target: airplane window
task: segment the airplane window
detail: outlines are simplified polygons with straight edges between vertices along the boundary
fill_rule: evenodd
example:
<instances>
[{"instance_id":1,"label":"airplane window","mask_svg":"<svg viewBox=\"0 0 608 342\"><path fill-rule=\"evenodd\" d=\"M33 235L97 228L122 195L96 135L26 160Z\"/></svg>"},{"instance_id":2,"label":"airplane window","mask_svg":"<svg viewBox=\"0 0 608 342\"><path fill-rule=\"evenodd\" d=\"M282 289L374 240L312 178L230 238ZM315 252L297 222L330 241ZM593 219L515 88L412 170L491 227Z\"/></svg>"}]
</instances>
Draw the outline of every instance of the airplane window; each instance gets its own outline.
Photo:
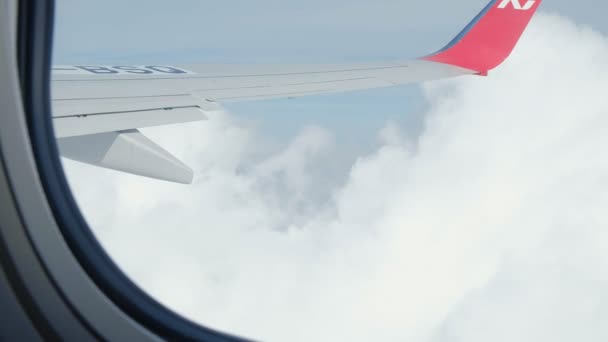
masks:
<instances>
[{"instance_id":1,"label":"airplane window","mask_svg":"<svg viewBox=\"0 0 608 342\"><path fill-rule=\"evenodd\" d=\"M67 181L81 211L99 245L128 278L152 298L178 314L212 330L263 341L376 341L601 340L608 338L606 297L608 174L608 159L602 157L608 134L608 105L603 94L608 78L608 26L599 14L606 6L587 0L578 2L529 0L411 1L192 1L90 1L58 0L56 6L52 76L52 122ZM81 247L80 256L87 258L98 251ZM80 240L67 237L77 249Z\"/></svg>"}]
</instances>

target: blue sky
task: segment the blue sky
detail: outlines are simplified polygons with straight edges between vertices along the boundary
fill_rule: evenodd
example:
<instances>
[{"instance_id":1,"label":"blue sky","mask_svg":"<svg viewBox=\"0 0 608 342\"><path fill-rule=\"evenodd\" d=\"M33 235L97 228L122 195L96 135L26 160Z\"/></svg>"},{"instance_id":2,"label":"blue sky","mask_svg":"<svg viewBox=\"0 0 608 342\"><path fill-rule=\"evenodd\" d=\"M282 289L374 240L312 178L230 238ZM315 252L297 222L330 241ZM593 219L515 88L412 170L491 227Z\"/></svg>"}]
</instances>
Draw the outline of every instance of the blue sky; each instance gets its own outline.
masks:
<instances>
[{"instance_id":1,"label":"blue sky","mask_svg":"<svg viewBox=\"0 0 608 342\"><path fill-rule=\"evenodd\" d=\"M443 46L485 6L487 0L445 1L385 0L379 1L313 0L304 2L271 0L245 1L228 0L223 2L187 0L172 1L140 0L125 2L117 1L63 0L58 2L56 57L58 62L80 62L94 58L102 62L238 62L336 62L346 60L370 60L413 57L433 51ZM566 0L551 0L543 2L542 11L564 14L579 23L589 24L602 31L607 28L602 16L606 5L589 0L573 2Z\"/></svg>"}]
</instances>

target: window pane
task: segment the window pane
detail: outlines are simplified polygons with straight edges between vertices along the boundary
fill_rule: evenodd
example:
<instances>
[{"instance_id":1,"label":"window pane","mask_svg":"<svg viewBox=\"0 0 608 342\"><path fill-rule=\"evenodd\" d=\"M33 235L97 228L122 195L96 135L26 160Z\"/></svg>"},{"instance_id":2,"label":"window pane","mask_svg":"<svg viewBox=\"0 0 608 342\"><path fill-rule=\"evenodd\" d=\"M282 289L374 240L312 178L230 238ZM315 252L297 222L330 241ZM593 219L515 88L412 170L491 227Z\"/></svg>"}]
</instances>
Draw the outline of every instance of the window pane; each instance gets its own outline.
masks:
<instances>
[{"instance_id":1,"label":"window pane","mask_svg":"<svg viewBox=\"0 0 608 342\"><path fill-rule=\"evenodd\" d=\"M608 85L608 26L600 15L608 6L589 1L544 3L510 57L487 77L465 76L440 81L308 96L325 92L328 83L355 82L354 78L299 79L288 65L367 65L371 63L394 63L435 51L446 43L486 5L486 1L272 1L58 1L55 47L54 120L70 184L93 231L113 258L135 282L168 307L206 326L253 339L276 341L377 341L605 340L607 268L608 159L603 157L608 135L608 105L602 92ZM230 80L232 74L253 64L263 69L249 78L287 72L294 80L280 82L286 94L252 79ZM524 0L506 3L506 10L525 11ZM232 101L235 86L248 94L247 101ZM91 83L92 76L122 80L120 85L110 82ZM115 171L111 168L173 181L161 180ZM153 87L173 76L179 80Z\"/></svg>"}]
</instances>

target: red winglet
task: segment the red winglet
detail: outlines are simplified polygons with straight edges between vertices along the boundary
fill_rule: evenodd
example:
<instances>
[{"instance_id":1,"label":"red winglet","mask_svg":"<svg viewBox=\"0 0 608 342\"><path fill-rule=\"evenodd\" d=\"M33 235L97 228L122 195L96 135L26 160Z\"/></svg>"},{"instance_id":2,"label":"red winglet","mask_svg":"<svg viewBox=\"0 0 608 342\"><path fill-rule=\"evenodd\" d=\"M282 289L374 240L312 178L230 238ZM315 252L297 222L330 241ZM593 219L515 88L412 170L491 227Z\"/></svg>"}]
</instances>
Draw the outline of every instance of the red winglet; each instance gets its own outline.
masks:
<instances>
[{"instance_id":1,"label":"red winglet","mask_svg":"<svg viewBox=\"0 0 608 342\"><path fill-rule=\"evenodd\" d=\"M445 48L434 54L423 58L423 59L457 66L478 72L481 75L487 75L488 71L498 66L509 56L542 0L492 0L476 18L449 44Z\"/></svg>"}]
</instances>

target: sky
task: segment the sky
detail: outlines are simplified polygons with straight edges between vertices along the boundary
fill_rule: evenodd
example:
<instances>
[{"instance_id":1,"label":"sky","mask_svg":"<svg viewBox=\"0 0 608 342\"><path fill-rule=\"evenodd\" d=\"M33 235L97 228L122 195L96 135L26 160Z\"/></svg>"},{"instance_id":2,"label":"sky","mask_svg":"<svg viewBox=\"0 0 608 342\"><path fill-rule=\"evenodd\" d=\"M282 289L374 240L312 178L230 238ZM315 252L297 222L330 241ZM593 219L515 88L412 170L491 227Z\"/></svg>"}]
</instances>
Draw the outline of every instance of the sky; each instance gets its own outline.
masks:
<instances>
[{"instance_id":1,"label":"sky","mask_svg":"<svg viewBox=\"0 0 608 342\"><path fill-rule=\"evenodd\" d=\"M602 148L608 144L608 101L602 91L608 86L608 26L601 16L608 4L585 1L545 1L512 56L487 78L467 77L424 84L301 99L252 102L230 106L203 122L141 130L195 169L195 184L186 187L64 161L69 181L91 228L119 265L143 288L184 317L217 329L264 341L540 341L607 341L608 229L608 161ZM58 1L55 63L238 63L376 61L424 55L442 47L485 5L485 1L282 1L128 1Z\"/></svg>"}]
</instances>

